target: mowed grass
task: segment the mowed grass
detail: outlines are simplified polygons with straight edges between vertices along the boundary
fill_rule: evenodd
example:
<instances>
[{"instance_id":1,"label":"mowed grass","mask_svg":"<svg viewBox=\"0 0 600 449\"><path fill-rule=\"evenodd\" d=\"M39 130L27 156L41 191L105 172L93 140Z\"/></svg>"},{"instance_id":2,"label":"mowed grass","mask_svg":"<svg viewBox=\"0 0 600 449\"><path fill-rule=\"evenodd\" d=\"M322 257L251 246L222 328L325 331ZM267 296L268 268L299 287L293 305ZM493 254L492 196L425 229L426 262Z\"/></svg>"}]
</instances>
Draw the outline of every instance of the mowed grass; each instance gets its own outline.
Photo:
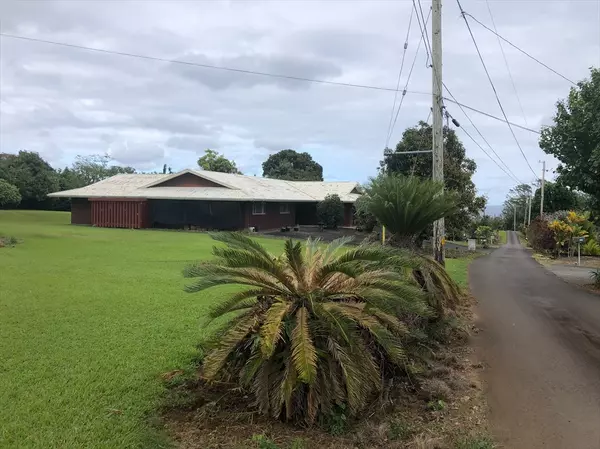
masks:
<instances>
[{"instance_id":1,"label":"mowed grass","mask_svg":"<svg viewBox=\"0 0 600 449\"><path fill-rule=\"evenodd\" d=\"M161 380L162 373L188 366L196 354L196 345L209 331L201 325L208 306L219 300L219 289L193 295L184 293L181 270L187 262L209 258L213 242L206 234L158 231L140 231L71 226L69 213L26 211L0 211L0 235L14 236L23 240L15 248L0 248L0 448L157 448L171 446L156 418L165 386ZM468 262L463 259L449 259L446 267L461 285L465 285ZM281 252L282 240L260 239L272 252Z\"/></svg>"},{"instance_id":2,"label":"mowed grass","mask_svg":"<svg viewBox=\"0 0 600 449\"><path fill-rule=\"evenodd\" d=\"M161 373L188 366L195 353L195 346L203 337L202 319L208 307L220 298L217 290L201 294L184 294L181 269L188 262L209 257L213 242L206 234L156 231L140 231L71 226L69 213L20 211L0 211L0 235L13 235L24 241L13 248L0 248L0 415L0 448L145 448L164 447L164 438L150 422L157 409L163 388ZM281 240L263 240L272 251L279 251Z\"/></svg>"}]
</instances>

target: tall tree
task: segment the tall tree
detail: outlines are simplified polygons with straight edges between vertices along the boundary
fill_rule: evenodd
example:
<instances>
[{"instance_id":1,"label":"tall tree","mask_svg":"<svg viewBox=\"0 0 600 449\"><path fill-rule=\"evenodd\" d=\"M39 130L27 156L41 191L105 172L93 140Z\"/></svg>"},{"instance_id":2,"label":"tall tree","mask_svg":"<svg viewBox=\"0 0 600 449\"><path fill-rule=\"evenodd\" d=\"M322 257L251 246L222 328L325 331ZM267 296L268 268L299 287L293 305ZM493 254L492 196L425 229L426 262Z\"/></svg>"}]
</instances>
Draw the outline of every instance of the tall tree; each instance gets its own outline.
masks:
<instances>
[{"instance_id":1,"label":"tall tree","mask_svg":"<svg viewBox=\"0 0 600 449\"><path fill-rule=\"evenodd\" d=\"M509 192L503 206L502 216L504 221L504 225L505 229L513 229L515 212L516 208L516 218L517 230L523 223L528 210L526 206L528 199L532 193L532 189L530 185L526 184L520 184L509 190ZM532 217L534 215L532 209Z\"/></svg>"},{"instance_id":2,"label":"tall tree","mask_svg":"<svg viewBox=\"0 0 600 449\"><path fill-rule=\"evenodd\" d=\"M17 155L9 154L4 154L0 155L0 179L5 179L8 183L17 187L21 196L21 207L38 209L47 207L47 194L54 192L59 190L59 181L58 176L52 167L36 152L20 151Z\"/></svg>"},{"instance_id":3,"label":"tall tree","mask_svg":"<svg viewBox=\"0 0 600 449\"><path fill-rule=\"evenodd\" d=\"M115 165L110 165L112 159L107 155L94 155L84 156L78 155L72 165L71 170L73 172L79 177L84 186L98 182L102 180L118 174L130 174L136 172L134 168Z\"/></svg>"},{"instance_id":4,"label":"tall tree","mask_svg":"<svg viewBox=\"0 0 600 449\"><path fill-rule=\"evenodd\" d=\"M475 161L466 157L466 152L463 145L452 128L444 127L444 190L456 192L457 196L457 211L446 218L446 232L449 237L456 238L462 237L470 229L470 223L484 211L486 203L486 198L477 194L475 185L471 179L477 168ZM414 175L424 179L432 179L432 154L401 154L407 151L419 151L432 149L432 127L421 120L417 126L406 129L403 134L401 141L397 144L395 149L385 148L384 157L380 164L380 169L383 173L392 174Z\"/></svg>"},{"instance_id":5,"label":"tall tree","mask_svg":"<svg viewBox=\"0 0 600 449\"><path fill-rule=\"evenodd\" d=\"M545 181L544 198L544 213L550 213L562 210L569 210L578 209L580 201L577 193L560 183ZM532 217L537 217L540 211L541 189L538 187L535 192L532 204Z\"/></svg>"},{"instance_id":6,"label":"tall tree","mask_svg":"<svg viewBox=\"0 0 600 449\"><path fill-rule=\"evenodd\" d=\"M314 161L311 155L305 152L299 153L291 149L287 149L271 155L262 165L264 177L278 179L298 181L323 181L323 169L321 165Z\"/></svg>"},{"instance_id":7,"label":"tall tree","mask_svg":"<svg viewBox=\"0 0 600 449\"><path fill-rule=\"evenodd\" d=\"M235 174L243 174L238 169L235 162L228 159L223 155L211 149L207 149L204 155L198 159L198 164L203 170L210 171Z\"/></svg>"},{"instance_id":8,"label":"tall tree","mask_svg":"<svg viewBox=\"0 0 600 449\"><path fill-rule=\"evenodd\" d=\"M556 112L553 120L554 124L543 129L539 142L540 146L545 152L554 156L561 162L557 169L560 182L569 187L591 195L595 200L594 208L596 212L600 212L600 69L591 69L590 78L579 82L576 87L571 88L569 95L565 100L560 100L556 105Z\"/></svg>"}]
</instances>

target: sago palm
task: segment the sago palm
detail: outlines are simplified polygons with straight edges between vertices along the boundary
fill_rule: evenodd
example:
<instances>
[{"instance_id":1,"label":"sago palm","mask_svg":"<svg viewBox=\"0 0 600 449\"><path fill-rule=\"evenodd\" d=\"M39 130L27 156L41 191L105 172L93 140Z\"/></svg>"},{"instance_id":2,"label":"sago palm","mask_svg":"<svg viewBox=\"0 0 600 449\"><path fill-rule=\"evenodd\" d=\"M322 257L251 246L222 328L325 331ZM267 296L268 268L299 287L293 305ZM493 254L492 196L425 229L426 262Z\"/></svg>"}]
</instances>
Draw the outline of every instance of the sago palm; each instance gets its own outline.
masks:
<instances>
[{"instance_id":1,"label":"sago palm","mask_svg":"<svg viewBox=\"0 0 600 449\"><path fill-rule=\"evenodd\" d=\"M365 188L365 193L368 199L368 209L387 230L392 233L397 241L406 246L412 246L417 235L424 230L436 220L452 213L456 208L455 196L451 193L443 192L441 183L423 179L398 175L383 175L373 178Z\"/></svg>"},{"instance_id":2,"label":"sago palm","mask_svg":"<svg viewBox=\"0 0 600 449\"><path fill-rule=\"evenodd\" d=\"M212 238L227 245L212 248L216 260L188 267L183 274L199 279L185 289L189 292L200 292L212 287L234 284L245 287L232 293L230 288L210 314L211 319L230 314L231 319L213 344L203 362L203 376L207 381L218 380L238 382L253 392L261 412L284 418L312 422L321 413L327 413L337 404L346 406L353 414L364 407L371 396L382 387L382 380L403 363L403 337L407 332L406 325L397 317L409 314L426 315L428 311L422 291L406 270L400 269L402 254L395 253L394 268L387 267L386 261L394 250L379 246L344 247L345 239L340 239L326 246L310 239L305 243L286 241L283 255L275 257L256 241L240 233L218 233Z\"/></svg>"}]
</instances>

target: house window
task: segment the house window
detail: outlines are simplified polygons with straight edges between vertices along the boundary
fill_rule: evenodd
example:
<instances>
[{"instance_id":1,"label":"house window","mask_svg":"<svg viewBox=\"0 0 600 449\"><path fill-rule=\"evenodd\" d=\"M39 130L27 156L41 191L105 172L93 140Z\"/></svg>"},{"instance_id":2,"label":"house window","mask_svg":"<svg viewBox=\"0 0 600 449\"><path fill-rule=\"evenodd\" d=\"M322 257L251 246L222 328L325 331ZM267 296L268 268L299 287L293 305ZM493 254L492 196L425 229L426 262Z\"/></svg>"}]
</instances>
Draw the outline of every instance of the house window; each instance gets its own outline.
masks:
<instances>
[{"instance_id":1,"label":"house window","mask_svg":"<svg viewBox=\"0 0 600 449\"><path fill-rule=\"evenodd\" d=\"M280 214L290 214L290 207L289 203L280 203Z\"/></svg>"},{"instance_id":2,"label":"house window","mask_svg":"<svg viewBox=\"0 0 600 449\"><path fill-rule=\"evenodd\" d=\"M265 202L253 202L252 210L252 214L255 215L263 215L266 213Z\"/></svg>"}]
</instances>

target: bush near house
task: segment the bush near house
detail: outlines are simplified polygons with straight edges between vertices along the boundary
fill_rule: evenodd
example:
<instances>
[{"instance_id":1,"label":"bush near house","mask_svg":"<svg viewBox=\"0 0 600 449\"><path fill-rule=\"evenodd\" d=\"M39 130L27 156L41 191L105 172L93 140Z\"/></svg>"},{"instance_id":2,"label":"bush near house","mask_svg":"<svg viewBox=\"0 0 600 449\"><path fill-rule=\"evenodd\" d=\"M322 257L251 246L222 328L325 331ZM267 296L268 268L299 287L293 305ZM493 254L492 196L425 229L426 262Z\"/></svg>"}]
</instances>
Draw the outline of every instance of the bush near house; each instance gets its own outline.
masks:
<instances>
[{"instance_id":1,"label":"bush near house","mask_svg":"<svg viewBox=\"0 0 600 449\"><path fill-rule=\"evenodd\" d=\"M317 204L317 217L320 223L322 223L326 228L335 229L344 222L344 205L340 198L337 194L330 194L325 197L325 199Z\"/></svg>"}]
</instances>

